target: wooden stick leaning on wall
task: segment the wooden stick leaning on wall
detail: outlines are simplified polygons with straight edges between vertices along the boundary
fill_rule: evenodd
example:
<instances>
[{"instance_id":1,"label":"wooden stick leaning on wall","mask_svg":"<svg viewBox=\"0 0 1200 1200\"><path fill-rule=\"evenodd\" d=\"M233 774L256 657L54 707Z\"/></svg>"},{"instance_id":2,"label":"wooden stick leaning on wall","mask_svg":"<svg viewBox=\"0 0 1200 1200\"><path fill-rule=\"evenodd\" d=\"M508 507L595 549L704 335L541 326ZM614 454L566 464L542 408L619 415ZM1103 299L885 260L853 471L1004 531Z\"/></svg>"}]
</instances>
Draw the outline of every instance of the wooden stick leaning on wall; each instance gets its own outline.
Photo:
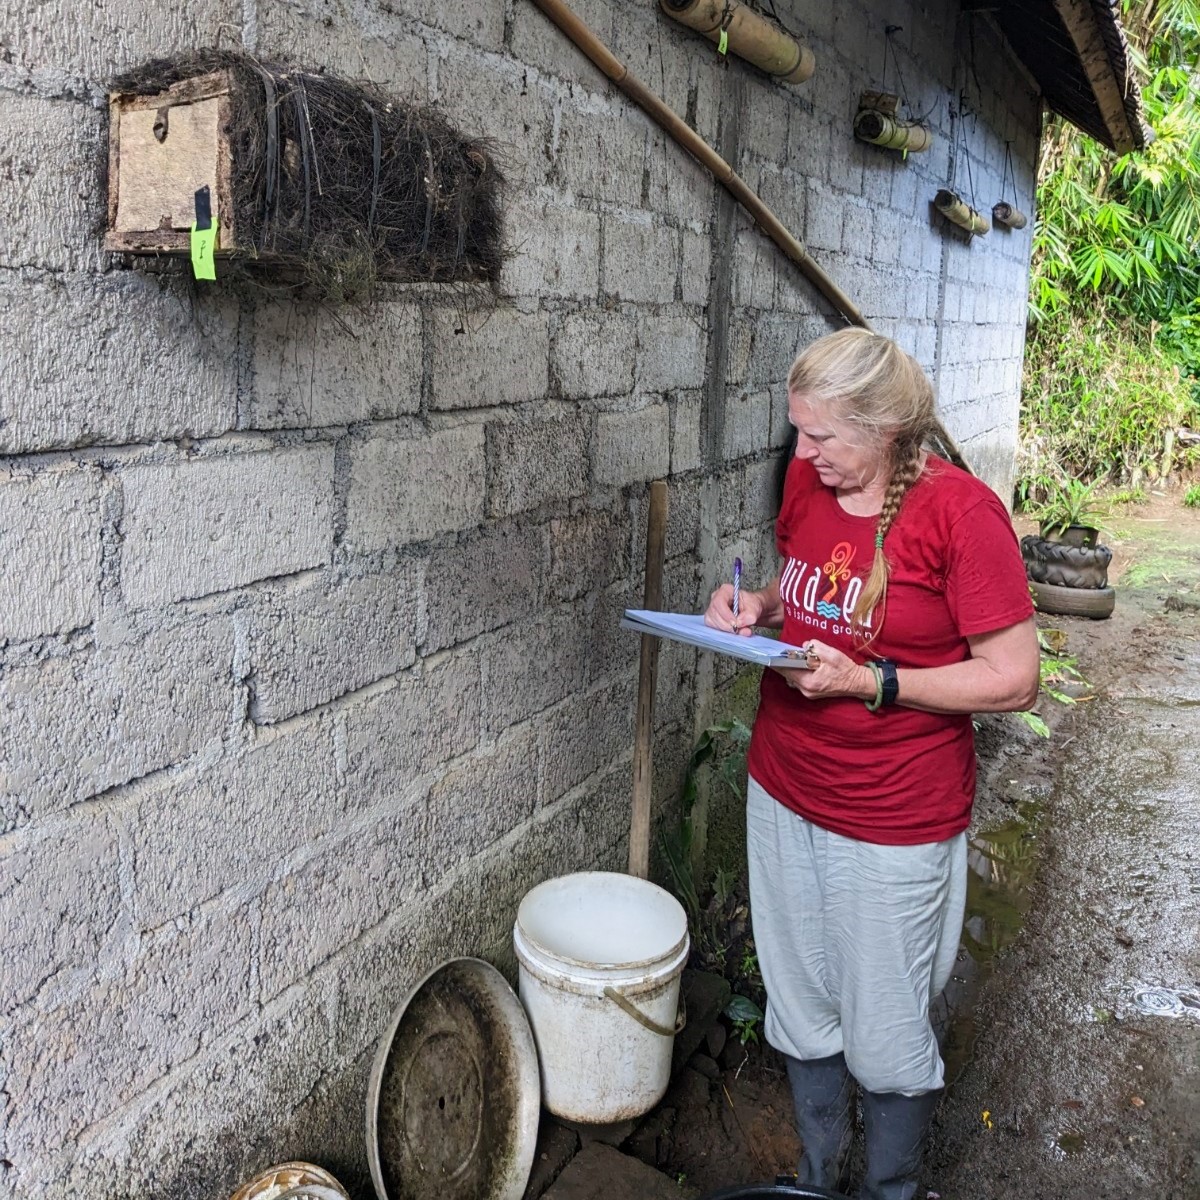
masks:
<instances>
[{"instance_id":1,"label":"wooden stick leaning on wall","mask_svg":"<svg viewBox=\"0 0 1200 1200\"><path fill-rule=\"evenodd\" d=\"M813 260L802 245L722 157L711 147L672 109L631 73L563 0L533 0L534 4L623 92L635 102L680 145L701 163L747 210L766 234L802 272L848 323L870 328L863 315L847 294Z\"/></svg>"},{"instance_id":2,"label":"wooden stick leaning on wall","mask_svg":"<svg viewBox=\"0 0 1200 1200\"><path fill-rule=\"evenodd\" d=\"M660 639L644 635L641 639L640 665L636 715L632 809L629 850L629 873L643 879L648 877L653 777L652 770L653 716ZM656 611L661 608L666 529L669 503L667 483L662 480L651 483L647 527L644 596L643 608Z\"/></svg>"},{"instance_id":3,"label":"wooden stick leaning on wall","mask_svg":"<svg viewBox=\"0 0 1200 1200\"><path fill-rule=\"evenodd\" d=\"M726 161L711 147L676 113L632 74L563 0L531 0L535 5L579 48L607 78L636 103L683 148L705 167L748 211L762 230L801 271L848 323L870 329L870 325L854 302L811 257L801 244ZM939 427L935 450L968 472L970 468L947 431Z\"/></svg>"}]
</instances>

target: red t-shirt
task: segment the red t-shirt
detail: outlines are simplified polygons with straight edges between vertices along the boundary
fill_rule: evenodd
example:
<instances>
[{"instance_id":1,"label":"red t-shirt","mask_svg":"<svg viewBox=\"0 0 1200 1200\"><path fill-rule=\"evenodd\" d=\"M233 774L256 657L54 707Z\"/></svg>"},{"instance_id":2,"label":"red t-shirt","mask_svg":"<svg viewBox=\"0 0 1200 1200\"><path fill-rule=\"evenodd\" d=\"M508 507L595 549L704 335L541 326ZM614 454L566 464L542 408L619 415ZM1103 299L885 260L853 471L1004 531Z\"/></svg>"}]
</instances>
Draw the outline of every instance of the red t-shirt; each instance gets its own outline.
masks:
<instances>
[{"instance_id":1,"label":"red t-shirt","mask_svg":"<svg viewBox=\"0 0 1200 1200\"><path fill-rule=\"evenodd\" d=\"M782 640L797 645L813 638L839 649L861 663L872 657L890 658L902 668L935 667L969 659L968 637L1013 626L1034 613L1011 517L987 485L933 455L924 474L908 491L884 544L890 570L884 625L866 652L855 647L846 620L871 568L878 518L849 515L806 460L791 460L775 537L783 563L780 590L785 612ZM870 714L858 698L806 700L773 671L765 671L749 757L750 774L773 796L805 818L835 833L879 844L900 845L941 841L967 827L974 796L976 767L971 716L939 715L893 705Z\"/></svg>"}]
</instances>

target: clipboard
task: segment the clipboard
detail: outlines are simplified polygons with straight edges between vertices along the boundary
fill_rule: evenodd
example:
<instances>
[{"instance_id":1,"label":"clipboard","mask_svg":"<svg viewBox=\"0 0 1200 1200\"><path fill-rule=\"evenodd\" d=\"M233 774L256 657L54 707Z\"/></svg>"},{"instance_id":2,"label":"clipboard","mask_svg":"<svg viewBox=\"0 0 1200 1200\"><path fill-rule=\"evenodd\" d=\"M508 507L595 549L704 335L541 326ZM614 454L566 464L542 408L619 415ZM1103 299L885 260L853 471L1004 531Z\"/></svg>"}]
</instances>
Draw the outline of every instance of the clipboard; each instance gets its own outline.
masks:
<instances>
[{"instance_id":1,"label":"clipboard","mask_svg":"<svg viewBox=\"0 0 1200 1200\"><path fill-rule=\"evenodd\" d=\"M626 609L619 627L644 635L668 639L765 667L777 667L795 669L813 669L818 663L805 650L762 635L741 636L716 630L706 625L703 616L643 610Z\"/></svg>"}]
</instances>

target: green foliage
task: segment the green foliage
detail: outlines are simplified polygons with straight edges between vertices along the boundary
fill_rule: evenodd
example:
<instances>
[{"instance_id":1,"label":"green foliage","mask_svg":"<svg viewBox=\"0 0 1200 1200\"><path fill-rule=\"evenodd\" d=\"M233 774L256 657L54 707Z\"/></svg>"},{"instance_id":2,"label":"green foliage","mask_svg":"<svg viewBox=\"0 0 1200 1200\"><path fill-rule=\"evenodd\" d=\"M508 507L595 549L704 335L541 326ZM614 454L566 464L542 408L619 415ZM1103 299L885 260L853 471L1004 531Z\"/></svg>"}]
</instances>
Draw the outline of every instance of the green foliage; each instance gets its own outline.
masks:
<instances>
[{"instance_id":1,"label":"green foliage","mask_svg":"<svg viewBox=\"0 0 1200 1200\"><path fill-rule=\"evenodd\" d=\"M1188 507L1200 507L1200 484L1193 484L1188 487L1184 497L1184 504Z\"/></svg>"},{"instance_id":2,"label":"green foliage","mask_svg":"<svg viewBox=\"0 0 1200 1200\"><path fill-rule=\"evenodd\" d=\"M1060 536L1073 526L1098 528L1101 517L1093 496L1096 482L1085 484L1077 479L1069 479L1061 483L1055 482L1045 500L1035 511L1043 537Z\"/></svg>"},{"instance_id":3,"label":"green foliage","mask_svg":"<svg viewBox=\"0 0 1200 1200\"><path fill-rule=\"evenodd\" d=\"M1073 479L1137 484L1144 478L1157 479L1166 460L1169 432L1198 418L1195 403L1187 388L1181 385L1177 366L1129 320L1086 314L1062 314L1044 323L1027 345L1018 460L1018 499L1024 504L1042 501Z\"/></svg>"},{"instance_id":4,"label":"green foliage","mask_svg":"<svg viewBox=\"0 0 1200 1200\"><path fill-rule=\"evenodd\" d=\"M694 825L692 814L699 794L700 778L703 772L710 772L739 798L744 796L747 752L752 731L737 718L711 726L705 730L694 747L685 770L678 820L674 824L664 823L660 836L660 846L677 895L687 910L693 929L693 941L699 941L708 931L698 928L703 914L703 907L696 883L693 865ZM728 894L732 889L732 882L725 872L718 872L716 886Z\"/></svg>"},{"instance_id":5,"label":"green foliage","mask_svg":"<svg viewBox=\"0 0 1200 1200\"><path fill-rule=\"evenodd\" d=\"M1018 495L1023 500L1044 498L1053 482L1071 478L1120 481L1154 478L1169 465L1167 430L1196 420L1200 399L1200 81L1200 0L1123 0L1121 10L1142 88L1143 108L1156 137L1145 150L1116 157L1056 116L1046 123L1040 160L1030 302L1031 329L1027 350Z\"/></svg>"},{"instance_id":6,"label":"green foliage","mask_svg":"<svg viewBox=\"0 0 1200 1200\"><path fill-rule=\"evenodd\" d=\"M743 1046L749 1043L758 1041L758 1032L764 1019L764 1013L760 1006L752 1000L742 995L734 994L724 1010L724 1015L730 1019L735 1033Z\"/></svg>"}]
</instances>

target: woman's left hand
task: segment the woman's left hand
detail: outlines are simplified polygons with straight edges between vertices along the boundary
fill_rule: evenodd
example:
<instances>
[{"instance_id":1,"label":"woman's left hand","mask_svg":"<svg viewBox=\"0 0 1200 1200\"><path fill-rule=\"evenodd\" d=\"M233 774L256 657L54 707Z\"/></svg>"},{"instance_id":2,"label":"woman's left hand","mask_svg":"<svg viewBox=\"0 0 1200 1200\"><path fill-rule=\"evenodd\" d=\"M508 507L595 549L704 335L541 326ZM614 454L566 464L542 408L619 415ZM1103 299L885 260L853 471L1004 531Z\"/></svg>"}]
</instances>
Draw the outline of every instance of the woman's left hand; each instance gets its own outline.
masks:
<instances>
[{"instance_id":1,"label":"woman's left hand","mask_svg":"<svg viewBox=\"0 0 1200 1200\"><path fill-rule=\"evenodd\" d=\"M840 650L811 639L802 647L808 652L810 660L818 660L814 669L773 668L789 686L809 699L845 697L873 700L876 693L874 677L868 667L857 664Z\"/></svg>"}]
</instances>

